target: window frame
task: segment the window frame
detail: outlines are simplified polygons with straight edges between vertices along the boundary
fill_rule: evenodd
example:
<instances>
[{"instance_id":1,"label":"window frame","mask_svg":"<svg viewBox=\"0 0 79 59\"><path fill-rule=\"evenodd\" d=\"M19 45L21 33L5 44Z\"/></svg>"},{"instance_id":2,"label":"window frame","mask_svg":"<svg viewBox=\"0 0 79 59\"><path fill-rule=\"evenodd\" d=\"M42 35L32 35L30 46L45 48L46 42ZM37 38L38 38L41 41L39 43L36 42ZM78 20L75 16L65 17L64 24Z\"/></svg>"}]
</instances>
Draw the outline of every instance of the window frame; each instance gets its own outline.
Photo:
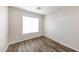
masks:
<instances>
[{"instance_id":1,"label":"window frame","mask_svg":"<svg viewBox=\"0 0 79 59\"><path fill-rule=\"evenodd\" d=\"M26 16L22 16L22 34L27 34L34 33L38 33L39 31L39 29L40 25L39 27L40 22L39 18L35 17ZM38 21L38 28L36 32L33 32L32 30L28 33L24 33L23 28L24 30L24 23L23 25L24 19L23 20L24 17L33 18L37 19ZM31 23L31 25L32 25L32 24ZM32 28L31 27L31 29L32 29Z\"/></svg>"}]
</instances>

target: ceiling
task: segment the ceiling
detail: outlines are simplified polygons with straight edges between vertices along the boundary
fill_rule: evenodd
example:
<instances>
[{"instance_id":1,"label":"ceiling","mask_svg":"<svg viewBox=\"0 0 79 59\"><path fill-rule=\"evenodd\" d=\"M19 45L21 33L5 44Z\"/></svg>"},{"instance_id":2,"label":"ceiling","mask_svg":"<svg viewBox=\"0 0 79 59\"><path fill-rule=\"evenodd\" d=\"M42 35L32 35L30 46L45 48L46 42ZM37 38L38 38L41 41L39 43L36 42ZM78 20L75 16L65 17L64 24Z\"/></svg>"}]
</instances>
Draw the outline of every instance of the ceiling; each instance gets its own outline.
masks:
<instances>
[{"instance_id":1,"label":"ceiling","mask_svg":"<svg viewBox=\"0 0 79 59\"><path fill-rule=\"evenodd\" d=\"M26 10L32 12L43 15L47 15L47 14L55 11L63 7L61 6L13 6L15 7ZM40 8L39 9L39 7L40 7Z\"/></svg>"}]
</instances>

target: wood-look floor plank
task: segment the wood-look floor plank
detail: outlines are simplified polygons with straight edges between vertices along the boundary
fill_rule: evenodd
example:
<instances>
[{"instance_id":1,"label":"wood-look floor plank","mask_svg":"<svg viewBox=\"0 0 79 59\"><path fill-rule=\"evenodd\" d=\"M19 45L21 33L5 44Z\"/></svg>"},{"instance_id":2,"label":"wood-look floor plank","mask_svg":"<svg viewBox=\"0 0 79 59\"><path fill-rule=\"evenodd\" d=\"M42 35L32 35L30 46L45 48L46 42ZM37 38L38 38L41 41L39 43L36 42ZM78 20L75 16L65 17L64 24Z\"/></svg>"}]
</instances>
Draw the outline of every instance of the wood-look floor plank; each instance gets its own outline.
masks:
<instances>
[{"instance_id":1,"label":"wood-look floor plank","mask_svg":"<svg viewBox=\"0 0 79 59\"><path fill-rule=\"evenodd\" d=\"M28 40L27 40L13 44L10 45L6 51L9 52L76 52L76 51L65 46L60 44L61 43L58 43L46 37L42 36L41 37L35 38Z\"/></svg>"}]
</instances>

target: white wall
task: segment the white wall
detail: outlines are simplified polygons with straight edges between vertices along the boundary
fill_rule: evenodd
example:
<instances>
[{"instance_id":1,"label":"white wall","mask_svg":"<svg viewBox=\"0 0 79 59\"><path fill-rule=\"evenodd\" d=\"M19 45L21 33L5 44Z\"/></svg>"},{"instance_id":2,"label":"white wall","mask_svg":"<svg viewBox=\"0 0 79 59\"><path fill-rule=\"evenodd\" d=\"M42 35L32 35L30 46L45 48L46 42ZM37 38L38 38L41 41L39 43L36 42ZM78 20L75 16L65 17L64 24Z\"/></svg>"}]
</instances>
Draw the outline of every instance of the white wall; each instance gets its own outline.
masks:
<instances>
[{"instance_id":1,"label":"white wall","mask_svg":"<svg viewBox=\"0 0 79 59\"><path fill-rule=\"evenodd\" d=\"M18 42L29 39L36 37L44 35L43 34L43 17L44 16L33 13L23 10L17 8L11 7L9 7L9 17L10 15L9 20L9 34L10 44L17 42ZM40 26L39 33L32 33L23 35L22 32L22 16L29 16L34 17L38 17L40 21L39 20L40 23L39 28Z\"/></svg>"},{"instance_id":2,"label":"white wall","mask_svg":"<svg viewBox=\"0 0 79 59\"><path fill-rule=\"evenodd\" d=\"M0 6L0 51L5 51L8 45L8 7L2 6L4 7Z\"/></svg>"},{"instance_id":3,"label":"white wall","mask_svg":"<svg viewBox=\"0 0 79 59\"><path fill-rule=\"evenodd\" d=\"M45 16L45 23L44 21L45 25L44 24L45 28L44 26L45 33L45 37L46 36L60 43L70 47L74 49L79 51L79 7L64 7L60 10L55 11L57 12L51 13Z\"/></svg>"}]
</instances>

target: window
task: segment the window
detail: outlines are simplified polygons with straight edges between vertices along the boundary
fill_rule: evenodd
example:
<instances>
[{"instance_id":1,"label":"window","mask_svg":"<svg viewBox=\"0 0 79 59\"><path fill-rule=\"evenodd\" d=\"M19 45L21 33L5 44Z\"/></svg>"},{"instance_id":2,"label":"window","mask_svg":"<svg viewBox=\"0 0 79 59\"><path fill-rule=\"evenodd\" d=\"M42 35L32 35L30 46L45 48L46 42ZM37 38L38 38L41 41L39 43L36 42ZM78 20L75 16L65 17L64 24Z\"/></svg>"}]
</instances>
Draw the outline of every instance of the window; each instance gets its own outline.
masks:
<instances>
[{"instance_id":1,"label":"window","mask_svg":"<svg viewBox=\"0 0 79 59\"><path fill-rule=\"evenodd\" d=\"M40 19L31 17L23 16L23 17L23 34L36 32L39 32L39 20Z\"/></svg>"}]
</instances>

